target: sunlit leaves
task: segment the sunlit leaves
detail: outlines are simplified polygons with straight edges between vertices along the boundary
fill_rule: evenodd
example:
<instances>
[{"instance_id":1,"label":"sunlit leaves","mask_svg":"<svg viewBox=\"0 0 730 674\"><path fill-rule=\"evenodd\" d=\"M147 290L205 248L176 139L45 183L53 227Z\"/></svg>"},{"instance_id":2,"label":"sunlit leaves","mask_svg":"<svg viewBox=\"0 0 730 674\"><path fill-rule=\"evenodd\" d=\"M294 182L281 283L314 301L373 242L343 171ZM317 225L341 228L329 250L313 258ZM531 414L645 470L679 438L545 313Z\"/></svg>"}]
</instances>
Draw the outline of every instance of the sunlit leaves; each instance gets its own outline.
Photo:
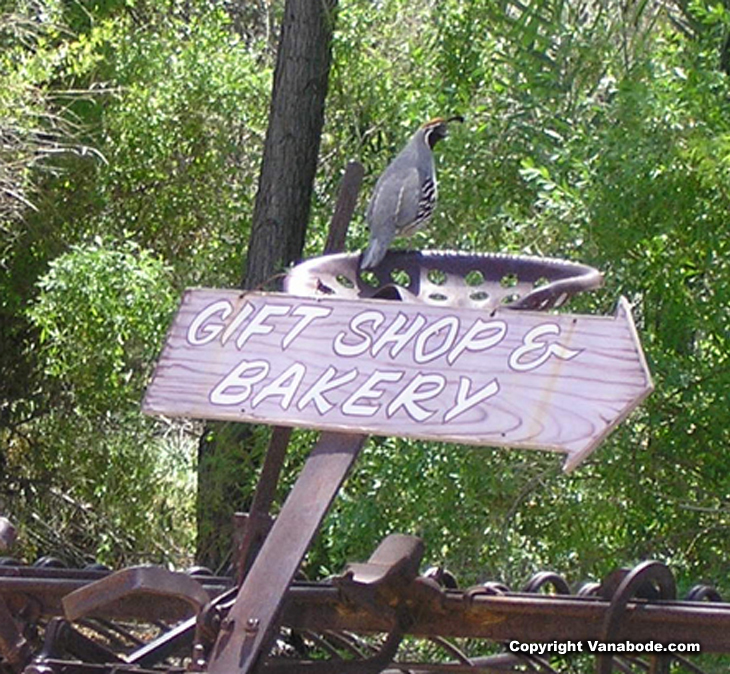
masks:
<instances>
[{"instance_id":1,"label":"sunlit leaves","mask_svg":"<svg viewBox=\"0 0 730 674\"><path fill-rule=\"evenodd\" d=\"M39 282L41 293L29 312L32 322L39 331L40 352L47 374L62 381L76 403L89 412L102 413L106 410L121 410L137 404L149 367L163 336L176 300L171 287L169 271L160 261L130 242L117 247L99 244L78 246L52 262L49 272Z\"/></svg>"},{"instance_id":2,"label":"sunlit leaves","mask_svg":"<svg viewBox=\"0 0 730 674\"><path fill-rule=\"evenodd\" d=\"M190 441L179 427L155 425L139 415L139 402L177 299L172 286L170 269L152 254L130 241L118 243L98 241L74 247L54 260L39 283L40 293L27 312L37 333L36 354L46 376L48 408L22 430L29 444L24 454L10 453L7 474L17 481L15 497L5 510L18 520L44 521L47 528L30 525L38 538L24 541L25 554L56 554L77 565L94 556L111 564L136 561L139 552L161 560L184 555L192 533L184 518L192 506ZM10 446L17 446L17 438L10 436ZM161 548L154 541L166 539Z\"/></svg>"}]
</instances>

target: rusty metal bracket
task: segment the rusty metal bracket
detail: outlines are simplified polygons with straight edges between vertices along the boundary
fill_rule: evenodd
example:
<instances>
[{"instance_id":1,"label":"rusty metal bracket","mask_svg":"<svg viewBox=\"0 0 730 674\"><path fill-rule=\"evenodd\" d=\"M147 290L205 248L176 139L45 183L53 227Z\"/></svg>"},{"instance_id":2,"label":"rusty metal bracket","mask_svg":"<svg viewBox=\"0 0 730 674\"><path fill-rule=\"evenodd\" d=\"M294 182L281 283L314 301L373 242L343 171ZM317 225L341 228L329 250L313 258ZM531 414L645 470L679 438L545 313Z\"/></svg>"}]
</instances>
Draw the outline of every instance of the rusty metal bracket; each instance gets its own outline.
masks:
<instances>
[{"instance_id":1,"label":"rusty metal bracket","mask_svg":"<svg viewBox=\"0 0 730 674\"><path fill-rule=\"evenodd\" d=\"M173 653L193 645L205 648L210 643L214 642L219 628L220 615L224 610L229 610L236 595L237 588L231 588L217 596L202 608L196 616L185 620L161 636L142 646L127 657L127 663L143 666L150 666L158 663Z\"/></svg>"},{"instance_id":2,"label":"rusty metal bracket","mask_svg":"<svg viewBox=\"0 0 730 674\"><path fill-rule=\"evenodd\" d=\"M168 602L177 601L188 605L190 612L195 613L211 599L201 584L188 575L153 566L139 566L121 570L102 579L84 586L65 596L62 601L67 620L73 621L102 612L110 605L119 605L131 598L149 597L154 598L164 597ZM150 602L150 610L154 611L154 603Z\"/></svg>"},{"instance_id":3,"label":"rusty metal bracket","mask_svg":"<svg viewBox=\"0 0 730 674\"><path fill-rule=\"evenodd\" d=\"M632 570L624 575L611 597L611 602L609 608L604 617L602 629L602 642L608 643L615 639L619 633L623 616L629 601L635 597L638 590L642 589L646 592L647 586L656 588L659 599L672 600L676 598L676 586L674 578L670 570L662 563L655 561L647 561L640 564ZM669 667L671 660L671 656L657 655L651 658L650 674L669 674ZM613 654L597 657L597 674L611 674L613 667Z\"/></svg>"},{"instance_id":4,"label":"rusty metal bracket","mask_svg":"<svg viewBox=\"0 0 730 674\"><path fill-rule=\"evenodd\" d=\"M418 568L424 553L424 545L422 539L412 536L397 534L392 534L385 538L379 545L366 563L351 563L347 566L344 576L334 581L344 586L350 583L372 586L381 586L393 583L407 583L415 579L418 574Z\"/></svg>"},{"instance_id":5,"label":"rusty metal bracket","mask_svg":"<svg viewBox=\"0 0 730 674\"><path fill-rule=\"evenodd\" d=\"M407 587L417 578L419 565L424 553L424 542L417 537L397 534L393 534L385 538L379 545L366 563L350 563L342 576L337 577L332 580L334 586L339 588L346 599L356 605L367 606L372 610L391 612L394 606L403 596L403 588Z\"/></svg>"}]
</instances>

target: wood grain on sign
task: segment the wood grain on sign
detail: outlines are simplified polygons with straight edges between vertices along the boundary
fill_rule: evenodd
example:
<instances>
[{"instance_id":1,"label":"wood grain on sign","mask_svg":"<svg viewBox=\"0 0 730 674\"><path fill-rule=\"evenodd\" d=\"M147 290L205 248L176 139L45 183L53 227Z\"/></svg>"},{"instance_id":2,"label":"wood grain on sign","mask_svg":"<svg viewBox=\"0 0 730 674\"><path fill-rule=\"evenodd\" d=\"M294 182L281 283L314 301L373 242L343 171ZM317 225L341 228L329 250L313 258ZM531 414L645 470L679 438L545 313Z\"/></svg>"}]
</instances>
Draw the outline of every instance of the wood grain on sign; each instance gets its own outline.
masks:
<instances>
[{"instance_id":1,"label":"wood grain on sign","mask_svg":"<svg viewBox=\"0 0 730 674\"><path fill-rule=\"evenodd\" d=\"M654 388L626 300L621 298L615 317L604 317L500 310L491 315L477 310L373 300L313 299L281 294L208 289L186 290L143 404L145 413L254 422L383 435L392 435L484 445L554 450L567 453L566 471L576 466Z\"/></svg>"}]
</instances>

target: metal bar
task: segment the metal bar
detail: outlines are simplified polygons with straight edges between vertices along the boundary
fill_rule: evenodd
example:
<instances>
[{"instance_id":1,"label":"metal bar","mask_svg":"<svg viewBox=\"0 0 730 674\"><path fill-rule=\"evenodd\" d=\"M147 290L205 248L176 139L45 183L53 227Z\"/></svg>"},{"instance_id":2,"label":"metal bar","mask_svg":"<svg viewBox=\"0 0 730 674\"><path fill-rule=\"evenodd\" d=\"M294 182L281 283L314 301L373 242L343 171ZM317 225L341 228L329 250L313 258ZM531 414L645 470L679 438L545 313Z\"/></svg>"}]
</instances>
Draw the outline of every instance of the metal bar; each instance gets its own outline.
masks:
<instances>
[{"instance_id":1,"label":"metal bar","mask_svg":"<svg viewBox=\"0 0 730 674\"><path fill-rule=\"evenodd\" d=\"M0 578L0 595L19 594L35 594L52 597L55 595L62 596L76 590L87 586L94 581L81 579L66 579L40 578L25 577L21 578Z\"/></svg>"},{"instance_id":2,"label":"metal bar","mask_svg":"<svg viewBox=\"0 0 730 674\"><path fill-rule=\"evenodd\" d=\"M595 597L531 595L514 592L499 596L477 596L470 599L462 591L448 591L436 598L436 609L427 607L428 602L416 603L418 619L408 632L417 636L472 637L498 641L511 639L549 641L563 638L601 640L601 628L611 604ZM629 601L616 638L630 636L632 640L671 640L700 643L704 652L730 653L730 604L717 602L664 601L660 602ZM334 586L296 583L289 589L282 623L296 629L327 630L346 630L354 632L386 632L394 626L387 614L379 616L342 600L342 592ZM43 603L43 615L51 616L60 612L60 598L91 581L43 578L0 578L0 596L37 596ZM106 615L136 618L141 606L132 605L110 608ZM193 632L195 620L185 622L185 627Z\"/></svg>"},{"instance_id":3,"label":"metal bar","mask_svg":"<svg viewBox=\"0 0 730 674\"><path fill-rule=\"evenodd\" d=\"M241 542L235 555L236 560L237 582L240 586L250 569L268 532L265 526L266 518L273 502L293 428L274 426L261 473L258 481L251 506L249 516L246 521ZM324 254L338 253L344 250L347 232L357 201L364 174L364 167L358 161L350 161L346 167L340 186L334 212L329 229Z\"/></svg>"},{"instance_id":4,"label":"metal bar","mask_svg":"<svg viewBox=\"0 0 730 674\"><path fill-rule=\"evenodd\" d=\"M101 579L111 574L112 570L70 569L50 567L22 566L9 566L0 566L0 580L8 578L31 578L35 580L42 579L51 579L86 580L88 581Z\"/></svg>"},{"instance_id":5,"label":"metal bar","mask_svg":"<svg viewBox=\"0 0 730 674\"><path fill-rule=\"evenodd\" d=\"M325 255L342 252L345 248L345 242L348 227L356 206L359 192L364 174L364 166L356 161L351 161L347 165L342 179L334 212L330 225L327 239L324 250Z\"/></svg>"},{"instance_id":6,"label":"metal bar","mask_svg":"<svg viewBox=\"0 0 730 674\"><path fill-rule=\"evenodd\" d=\"M107 647L98 643L66 623L60 635L61 646L66 652L71 654L80 660L95 663L113 663L117 662L122 663L124 660Z\"/></svg>"},{"instance_id":7,"label":"metal bar","mask_svg":"<svg viewBox=\"0 0 730 674\"><path fill-rule=\"evenodd\" d=\"M303 470L268 537L260 531L261 514L268 513L275 494L292 429L275 427L251 508L251 514L238 553L238 575L241 591L227 619L245 618L249 629L256 625L257 631L244 632L242 619L234 635L222 630L213 653L210 673L223 672L239 657L241 672L248 671L265 644L286 592L323 518L363 444L365 437L340 434L323 434ZM356 204L365 169L359 162L350 162L345 169L325 247L325 255L344 250L346 235ZM280 572L276 578L277 584L272 585L266 564L279 562ZM265 583L256 589L256 577L244 582L257 569ZM301 503L310 502L311 519L299 512ZM269 553L258 567L255 561L261 549ZM287 512L292 524L279 522ZM331 480L330 488L322 482L328 475ZM235 622L227 622L229 630L234 630ZM251 642L251 647L244 652L244 644ZM283 558L290 563L281 564Z\"/></svg>"},{"instance_id":8,"label":"metal bar","mask_svg":"<svg viewBox=\"0 0 730 674\"><path fill-rule=\"evenodd\" d=\"M156 664L173 653L192 646L195 634L195 617L181 623L167 632L161 637L139 648L127 657L127 663L142 666L151 666Z\"/></svg>"},{"instance_id":9,"label":"metal bar","mask_svg":"<svg viewBox=\"0 0 730 674\"><path fill-rule=\"evenodd\" d=\"M209 670L209 674L244 674L253 670L262 651L267 647L287 590L314 536L364 443L365 436L339 433L323 433L313 450L240 590L235 603L222 625L220 633L212 654Z\"/></svg>"},{"instance_id":10,"label":"metal bar","mask_svg":"<svg viewBox=\"0 0 730 674\"><path fill-rule=\"evenodd\" d=\"M417 674L522 674L526 672L541 672L545 671L528 664L529 669L517 669L518 666L525 666L524 660L513 658L513 662L505 661L503 665L499 660L495 666L485 663L472 666L468 665L452 663L434 663L430 664L407 662L399 662L397 666L393 664L392 668L385 669L381 674Z\"/></svg>"},{"instance_id":11,"label":"metal bar","mask_svg":"<svg viewBox=\"0 0 730 674\"><path fill-rule=\"evenodd\" d=\"M257 512L268 513L275 496L276 488L288 445L293 429L288 427L273 427L266 460L252 502L251 512ZM270 455L276 460L271 462L267 461Z\"/></svg>"},{"instance_id":12,"label":"metal bar","mask_svg":"<svg viewBox=\"0 0 730 674\"><path fill-rule=\"evenodd\" d=\"M421 638L430 636L476 638L500 642L516 639L522 642L601 641L603 622L610 609L610 603L596 598L565 596L510 594L499 596L481 595L467 599L467 594L461 591L434 592L432 596L420 595L418 589L422 582L418 580L403 590L403 597L408 603L415 619L407 633ZM699 643L702 653L730 653L730 604L632 600L626 605L623 619L612 638L616 641ZM281 623L293 629L306 629L320 632L326 630L344 630L361 633L390 631L395 623L389 611L375 611L372 606L355 606L349 601L343 601L336 588L294 587L289 591Z\"/></svg>"},{"instance_id":13,"label":"metal bar","mask_svg":"<svg viewBox=\"0 0 730 674\"><path fill-rule=\"evenodd\" d=\"M87 663L65 659L47 658L40 663L28 665L22 674L162 674L160 669L145 669L119 664L105 664ZM184 670L180 668L169 668L165 674L184 674Z\"/></svg>"},{"instance_id":14,"label":"metal bar","mask_svg":"<svg viewBox=\"0 0 730 674\"><path fill-rule=\"evenodd\" d=\"M96 580L92 578L75 577L52 577L48 576L34 577L29 575L21 577L9 577L0 575L0 595L12 594L16 593L25 594L53 595L57 594L64 595L89 585ZM193 577L205 591L213 595L221 593L231 586L231 580L227 577L209 577ZM107 576L99 576L99 578L109 577Z\"/></svg>"},{"instance_id":15,"label":"metal bar","mask_svg":"<svg viewBox=\"0 0 730 674\"><path fill-rule=\"evenodd\" d=\"M237 584L240 585L248 572L268 532L264 522L268 521L267 517L274 499L282 468L286 457L286 453L293 429L288 427L273 427L262 470L257 484L241 542L236 553L236 568Z\"/></svg>"},{"instance_id":16,"label":"metal bar","mask_svg":"<svg viewBox=\"0 0 730 674\"><path fill-rule=\"evenodd\" d=\"M38 601L44 616L48 617L64 615L63 597L89 586L93 581L89 580L62 578L33 578L29 577L17 578L0 577L0 598L5 598L9 601L14 600L14 604L24 604L30 596ZM149 619L180 620L191 614L190 610L184 602L160 601L158 597L143 596L141 595L120 603L107 606L100 610L99 614L109 618L130 619ZM201 587L210 595L216 595L230 587L230 578L221 578L219 583L213 584L206 581Z\"/></svg>"}]
</instances>

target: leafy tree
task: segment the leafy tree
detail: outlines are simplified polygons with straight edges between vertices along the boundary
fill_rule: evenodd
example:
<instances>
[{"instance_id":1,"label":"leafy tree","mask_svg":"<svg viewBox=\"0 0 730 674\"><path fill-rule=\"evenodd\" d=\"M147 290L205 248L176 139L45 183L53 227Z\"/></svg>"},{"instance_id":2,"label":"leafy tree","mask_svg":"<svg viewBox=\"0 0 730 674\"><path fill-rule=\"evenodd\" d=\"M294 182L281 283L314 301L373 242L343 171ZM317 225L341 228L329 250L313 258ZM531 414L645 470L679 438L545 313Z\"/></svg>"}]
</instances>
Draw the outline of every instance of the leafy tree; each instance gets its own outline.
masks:
<instances>
[{"instance_id":1,"label":"leafy tree","mask_svg":"<svg viewBox=\"0 0 730 674\"><path fill-rule=\"evenodd\" d=\"M265 110L262 88L267 83L267 55L253 50L254 35L244 40L231 31L229 18L215 6L202 6L193 14L142 4L129 15L123 6L111 3L82 16L55 6L54 24L27 44L13 35L3 71L26 87L19 91L41 111L24 122L34 139L45 122L58 119L65 124L52 140L58 152L48 152L43 172L37 163L26 165L29 208L12 225L13 236L3 243L3 347L3 424L1 453L15 482L3 504L29 526L27 555L48 551L30 541L34 521L58 510L59 500L47 486L61 467L75 466L58 492L97 517L77 551L120 563L133 555L157 557L191 552L189 509L195 484L191 473L194 455L190 426L151 424L138 416L143 385L162 340L173 284L230 283L240 275L240 251L246 238ZM166 260L164 294L148 286L158 255ZM117 313L127 335L97 344L115 325L107 312ZM152 516L160 510L149 503L155 491L168 515ZM172 476L153 488L149 483L161 473ZM135 502L144 505L125 518L124 509ZM126 300L117 298L126 277ZM149 341L127 340L132 331ZM30 315L24 308L41 296ZM118 489L102 487L107 477ZM141 306L142 297L158 307ZM78 320L93 311L93 321ZM126 301L137 302L131 315ZM170 517L184 523L171 528ZM52 271L36 286L50 264ZM63 313L70 302L75 312Z\"/></svg>"},{"instance_id":2,"label":"leafy tree","mask_svg":"<svg viewBox=\"0 0 730 674\"><path fill-rule=\"evenodd\" d=\"M85 246L77 246L51 262L49 272L39 281L40 295L29 310L30 320L38 331L41 362L46 373L62 383L73 405L97 413L132 410L137 407L140 393L149 375L149 367L175 304L168 270L155 258L132 242L126 242L117 248L98 242Z\"/></svg>"},{"instance_id":3,"label":"leafy tree","mask_svg":"<svg viewBox=\"0 0 730 674\"><path fill-rule=\"evenodd\" d=\"M184 501L173 493L188 481L189 461L182 459L181 442L170 433L167 438L153 424L139 416L138 405L156 351L176 303L168 270L159 260L130 241L116 246L99 242L85 246L77 246L53 261L47 274L39 282L40 294L27 313L38 335L38 359L47 377L46 405L32 423L3 432L7 473L2 498L5 511L31 529L29 548L44 554L54 553L77 565L94 557L110 563L136 561L140 552L156 556L159 560L182 556L181 543L191 530L179 508ZM176 525L177 538L160 537L162 522Z\"/></svg>"}]
</instances>

